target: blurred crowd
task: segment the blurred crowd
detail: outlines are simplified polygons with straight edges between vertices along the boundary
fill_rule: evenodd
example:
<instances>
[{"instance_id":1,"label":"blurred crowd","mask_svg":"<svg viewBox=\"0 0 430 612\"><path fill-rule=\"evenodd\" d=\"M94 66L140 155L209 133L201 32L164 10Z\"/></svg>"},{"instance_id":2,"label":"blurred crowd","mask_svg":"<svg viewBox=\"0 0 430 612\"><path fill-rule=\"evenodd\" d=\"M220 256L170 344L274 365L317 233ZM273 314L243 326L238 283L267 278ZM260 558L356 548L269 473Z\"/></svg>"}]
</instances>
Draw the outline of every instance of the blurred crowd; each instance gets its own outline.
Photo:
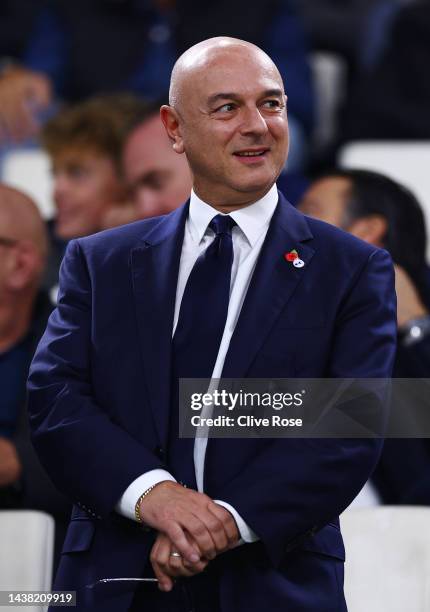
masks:
<instances>
[{"instance_id":1,"label":"blurred crowd","mask_svg":"<svg viewBox=\"0 0 430 612\"><path fill-rule=\"evenodd\" d=\"M422 209L414 194L394 180L371 171L336 168L337 152L345 143L360 140L430 140L430 86L426 73L430 48L430 4L417 0L270 0L265 2L169 0L5 0L0 3L0 310L0 508L44 509L56 518L59 547L71 501L64 499L47 479L32 450L26 418L25 380L34 349L55 303L59 269L67 241L111 227L170 212L189 198L192 181L185 157L174 152L159 119L159 106L167 102L170 72L177 56L189 46L210 36L229 35L255 42L271 56L281 71L287 93L291 144L289 160L277 184L303 212L332 224L390 252L395 264L398 305L399 346L395 377L428 377L430 370L430 279L426 259L426 230ZM430 443L426 440L391 440L387 444L370 486L378 502L394 504L430 504ZM42 150L50 157L55 216L42 219L39 203L3 181L2 169L10 154L29 150ZM317 54L323 54L343 70L328 105L321 84L326 75L318 72Z\"/></svg>"}]
</instances>

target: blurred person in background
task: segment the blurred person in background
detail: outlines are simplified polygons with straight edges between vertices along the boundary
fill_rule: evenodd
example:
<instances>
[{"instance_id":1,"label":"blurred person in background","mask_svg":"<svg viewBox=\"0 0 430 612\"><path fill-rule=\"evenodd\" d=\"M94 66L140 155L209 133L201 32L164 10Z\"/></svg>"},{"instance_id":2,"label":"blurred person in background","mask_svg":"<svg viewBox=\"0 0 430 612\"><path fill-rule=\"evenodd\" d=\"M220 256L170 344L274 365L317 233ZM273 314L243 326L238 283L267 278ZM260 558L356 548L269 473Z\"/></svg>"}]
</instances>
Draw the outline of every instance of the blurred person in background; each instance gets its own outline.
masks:
<instances>
[{"instance_id":1,"label":"blurred person in background","mask_svg":"<svg viewBox=\"0 0 430 612\"><path fill-rule=\"evenodd\" d=\"M304 213L332 224L374 245L388 250L394 260L396 275L396 287L398 302L398 322L400 335L407 333L411 322L422 318L424 326L429 317L430 297L429 273L425 258L426 246L426 233L424 216L420 205L413 194L406 188L391 179L380 174L364 170L335 170L314 182L302 199L299 207ZM430 371L430 330L416 339L422 341L409 344L400 342L395 373L397 377L422 376L427 377ZM421 358L413 359L413 355L422 342L429 347L426 361ZM403 351L408 355L403 358Z\"/></svg>"},{"instance_id":2,"label":"blurred person in background","mask_svg":"<svg viewBox=\"0 0 430 612\"><path fill-rule=\"evenodd\" d=\"M40 310L45 313L51 309L44 298L38 299L39 285L46 262L48 245L45 227L35 204L23 194L11 188L0 184L0 372L2 392L0 396L0 433L3 438L11 439L16 427L21 405L25 398L25 384L28 367L34 347L33 325L38 322ZM7 478L3 475L2 484L7 484ZM16 470L10 476L17 476Z\"/></svg>"},{"instance_id":3,"label":"blurred person in background","mask_svg":"<svg viewBox=\"0 0 430 612\"><path fill-rule=\"evenodd\" d=\"M191 191L192 181L190 170L185 157L176 153L173 149L160 118L158 106L147 119L136 127L130 134L125 144L123 156L123 173L135 206L137 218L145 218L169 213L187 200Z\"/></svg>"},{"instance_id":4,"label":"blurred person in background","mask_svg":"<svg viewBox=\"0 0 430 612\"><path fill-rule=\"evenodd\" d=\"M22 58L33 30L37 22L43 0L3 0L0 4L0 137L0 144L12 139L15 131L18 139L20 135L28 137L34 134L37 128L27 104L32 105L34 111L39 103L42 107L51 101L51 87L48 76L34 72L31 76L22 64Z\"/></svg>"},{"instance_id":5,"label":"blurred person in background","mask_svg":"<svg viewBox=\"0 0 430 612\"><path fill-rule=\"evenodd\" d=\"M398 329L398 345L393 376L400 378L428 378L430 374L430 276L425 257L427 241L424 216L420 204L412 193L405 187L383 175L365 170L347 170L339 169L325 174L311 185L299 205L299 209L306 214L336 226L376 246L386 249L391 255L395 264ZM427 440L413 439L388 439L372 480L382 501L389 504L421 504L430 505L430 446Z\"/></svg>"},{"instance_id":6,"label":"blurred person in background","mask_svg":"<svg viewBox=\"0 0 430 612\"><path fill-rule=\"evenodd\" d=\"M41 141L52 162L54 201L56 210L54 219L48 224L52 240L52 248L46 284L49 288L57 283L59 266L67 243L70 239L94 233L104 228L104 216L111 207L127 206L127 192L121 176L120 159L124 140L131 126L135 125L146 112L146 103L130 94L118 94L95 97L61 112L47 123L42 132Z\"/></svg>"},{"instance_id":7,"label":"blurred person in background","mask_svg":"<svg viewBox=\"0 0 430 612\"><path fill-rule=\"evenodd\" d=\"M75 103L103 92L129 91L152 100L158 100L168 89L171 70L176 59L184 50L199 41L215 35L229 35L248 40L262 47L276 62L290 91L294 92L289 101L289 121L293 146L289 161L289 171L296 171L304 166L314 118L314 97L310 71L307 60L307 44L300 21L290 0L269 0L264 3L250 3L245 0L209 0L203 3L192 0L73 0L42 0L25 49L0 80L0 123L8 127L3 137L14 143L33 137L46 116L53 112L58 101Z\"/></svg>"},{"instance_id":8,"label":"blurred person in background","mask_svg":"<svg viewBox=\"0 0 430 612\"><path fill-rule=\"evenodd\" d=\"M26 382L29 366L38 342L45 329L47 320L53 308L48 296L41 288L41 281L48 254L48 238L45 224L35 203L23 193L0 184L0 408L0 509L27 509L42 510L54 516L56 523L56 541L57 560L64 536L66 523L70 514L70 505L54 486L41 466L31 444L26 411Z\"/></svg>"}]
</instances>

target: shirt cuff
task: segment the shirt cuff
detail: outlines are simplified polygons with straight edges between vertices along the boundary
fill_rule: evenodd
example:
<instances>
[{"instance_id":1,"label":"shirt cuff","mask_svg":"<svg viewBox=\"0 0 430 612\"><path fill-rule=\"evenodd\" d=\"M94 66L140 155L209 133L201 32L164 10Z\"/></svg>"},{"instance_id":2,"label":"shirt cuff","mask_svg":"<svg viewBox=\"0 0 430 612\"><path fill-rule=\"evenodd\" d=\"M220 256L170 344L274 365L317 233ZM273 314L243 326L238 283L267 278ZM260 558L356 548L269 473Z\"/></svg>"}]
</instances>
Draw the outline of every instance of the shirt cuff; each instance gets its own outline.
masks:
<instances>
[{"instance_id":1,"label":"shirt cuff","mask_svg":"<svg viewBox=\"0 0 430 612\"><path fill-rule=\"evenodd\" d=\"M232 514L234 518L242 540L244 541L237 544L246 543L251 543L259 540L259 537L253 531L246 523L237 511L229 504L225 502L218 500L213 500L218 504L224 507Z\"/></svg>"},{"instance_id":2,"label":"shirt cuff","mask_svg":"<svg viewBox=\"0 0 430 612\"><path fill-rule=\"evenodd\" d=\"M135 506L140 497L146 490L162 481L171 481L176 482L175 478L167 471L163 469L153 469L141 475L132 482L125 491L115 507L116 512L132 520L136 521L135 512Z\"/></svg>"}]
</instances>

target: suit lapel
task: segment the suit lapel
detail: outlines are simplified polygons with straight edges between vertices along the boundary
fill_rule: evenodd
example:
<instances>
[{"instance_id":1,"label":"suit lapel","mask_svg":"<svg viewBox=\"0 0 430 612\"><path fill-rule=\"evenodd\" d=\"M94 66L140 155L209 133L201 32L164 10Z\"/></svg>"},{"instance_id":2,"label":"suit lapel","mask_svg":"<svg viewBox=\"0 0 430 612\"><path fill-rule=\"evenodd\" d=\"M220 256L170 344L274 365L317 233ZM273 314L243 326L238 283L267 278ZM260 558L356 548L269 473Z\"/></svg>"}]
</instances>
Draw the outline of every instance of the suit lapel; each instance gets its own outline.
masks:
<instances>
[{"instance_id":1,"label":"suit lapel","mask_svg":"<svg viewBox=\"0 0 430 612\"><path fill-rule=\"evenodd\" d=\"M239 378L244 377L276 320L299 284L304 274L307 274L308 265L315 251L305 243L313 237L304 216L293 207L279 193L279 201L268 230L235 330L231 339L222 374L224 378ZM290 262L286 261L284 255L294 249L297 250L300 258L306 263L303 268L297 268Z\"/></svg>"},{"instance_id":2,"label":"suit lapel","mask_svg":"<svg viewBox=\"0 0 430 612\"><path fill-rule=\"evenodd\" d=\"M160 219L160 223L143 239L144 244L131 252L132 279L138 329L143 354L144 374L154 420L161 445L166 443L168 433L171 378L171 343L177 283L185 223L188 212L188 203L166 217Z\"/></svg>"},{"instance_id":3,"label":"suit lapel","mask_svg":"<svg viewBox=\"0 0 430 612\"><path fill-rule=\"evenodd\" d=\"M154 420L161 445L166 443L168 432L171 377L171 342L177 283L185 224L188 213L188 203L161 220L131 253L131 270L139 337L142 348L145 380L149 395ZM222 377L244 377L273 325L307 270L314 251L306 242L313 237L303 215L294 209L280 194L278 205L273 216L227 353ZM302 268L295 268L291 262L285 261L284 254L295 248L306 265Z\"/></svg>"}]
</instances>

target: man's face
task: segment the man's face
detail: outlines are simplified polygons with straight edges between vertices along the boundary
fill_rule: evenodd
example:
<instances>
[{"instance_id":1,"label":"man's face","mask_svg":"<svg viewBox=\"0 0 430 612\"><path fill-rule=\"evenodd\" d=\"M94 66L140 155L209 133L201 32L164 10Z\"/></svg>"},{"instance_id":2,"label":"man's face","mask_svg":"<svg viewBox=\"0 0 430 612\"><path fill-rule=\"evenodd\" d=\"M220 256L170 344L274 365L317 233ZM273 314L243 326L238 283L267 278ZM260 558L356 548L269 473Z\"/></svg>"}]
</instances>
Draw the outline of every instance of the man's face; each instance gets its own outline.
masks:
<instances>
[{"instance_id":1,"label":"man's face","mask_svg":"<svg viewBox=\"0 0 430 612\"><path fill-rule=\"evenodd\" d=\"M15 247L4 244L0 240L0 302L7 283L9 263L9 260L11 256L11 249Z\"/></svg>"},{"instance_id":2,"label":"man's face","mask_svg":"<svg viewBox=\"0 0 430 612\"><path fill-rule=\"evenodd\" d=\"M129 138L124 151L123 162L123 171L139 218L143 218L165 214L172 211L187 200L190 194L192 183L191 176L188 164L184 156L177 155L173 150L158 114L146 121L133 132Z\"/></svg>"},{"instance_id":3,"label":"man's face","mask_svg":"<svg viewBox=\"0 0 430 612\"><path fill-rule=\"evenodd\" d=\"M178 136L175 147L178 152L185 151L194 177L194 187L199 196L209 203L228 206L249 203L258 199L267 192L276 180L285 163L288 151L288 127L285 96L282 81L274 65L262 54L252 49L238 46L216 51L193 70L184 82L181 98L177 106L178 122Z\"/></svg>"},{"instance_id":4,"label":"man's face","mask_svg":"<svg viewBox=\"0 0 430 612\"><path fill-rule=\"evenodd\" d=\"M310 216L344 229L348 229L347 201L351 190L351 183L349 179L341 177L329 177L316 181L308 190L303 197L298 207L304 213Z\"/></svg>"},{"instance_id":5,"label":"man's face","mask_svg":"<svg viewBox=\"0 0 430 612\"><path fill-rule=\"evenodd\" d=\"M56 207L56 221L55 230L58 237L66 240L77 237L88 235L99 230L101 226L101 222L106 211L111 205L116 203L123 197L122 188L113 161L106 156L81 150L69 150L55 156L53 160L54 192L54 199Z\"/></svg>"},{"instance_id":6,"label":"man's face","mask_svg":"<svg viewBox=\"0 0 430 612\"><path fill-rule=\"evenodd\" d=\"M5 209L8 202L0 202L0 303L6 289L11 268L13 265L13 260L16 248L15 241L17 237L10 222L10 215L6 214Z\"/></svg>"}]
</instances>

